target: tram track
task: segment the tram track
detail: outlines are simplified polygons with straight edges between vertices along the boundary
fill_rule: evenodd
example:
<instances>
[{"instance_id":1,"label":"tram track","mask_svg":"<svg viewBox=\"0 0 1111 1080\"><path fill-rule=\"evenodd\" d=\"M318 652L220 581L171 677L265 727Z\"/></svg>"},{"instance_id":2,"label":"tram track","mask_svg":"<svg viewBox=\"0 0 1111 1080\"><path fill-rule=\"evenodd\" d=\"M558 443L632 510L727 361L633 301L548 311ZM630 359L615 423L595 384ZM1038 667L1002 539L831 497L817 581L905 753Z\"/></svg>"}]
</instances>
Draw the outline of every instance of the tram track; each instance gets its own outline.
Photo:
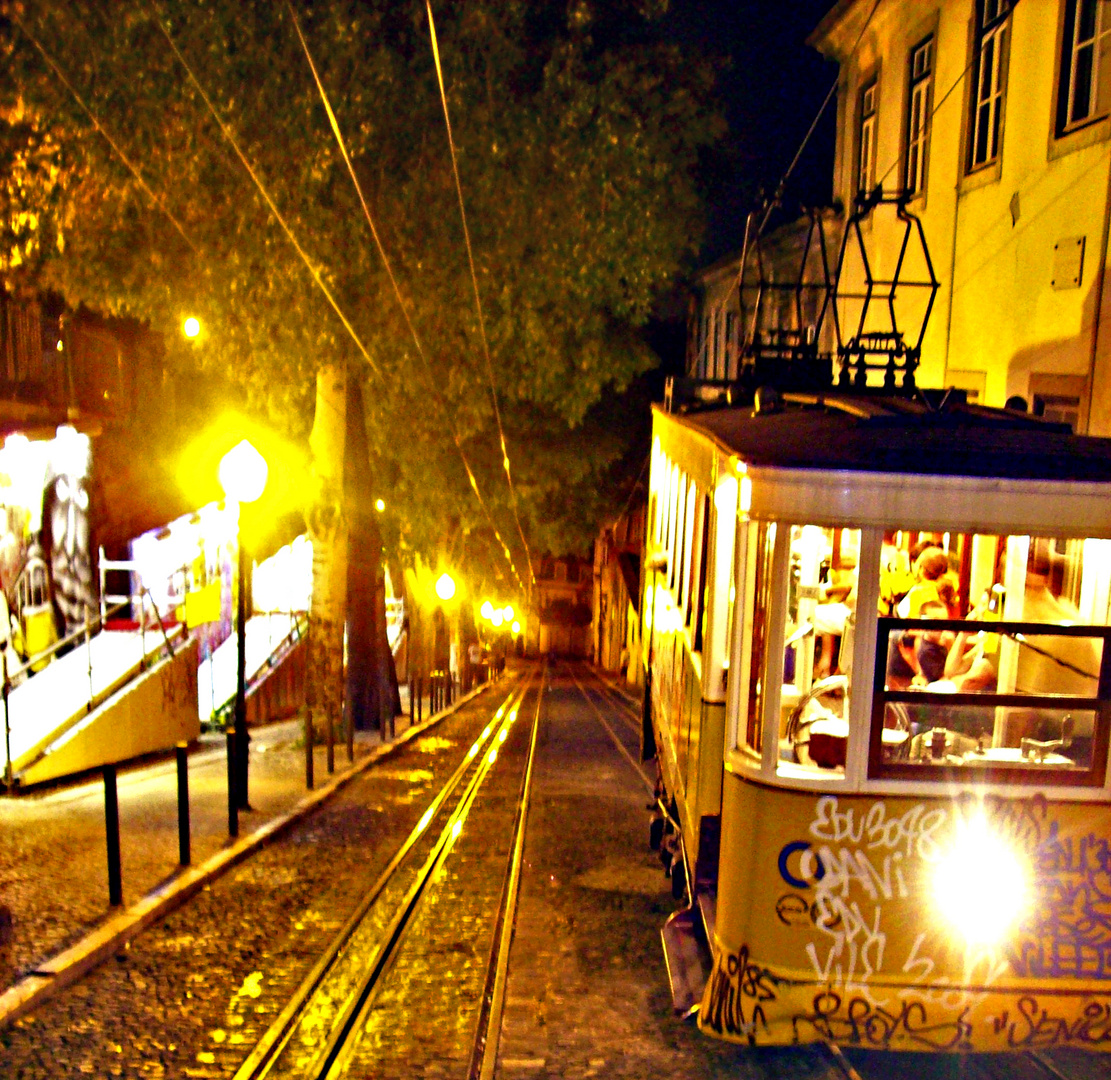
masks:
<instances>
[{"instance_id":1,"label":"tram track","mask_svg":"<svg viewBox=\"0 0 1111 1080\"><path fill-rule=\"evenodd\" d=\"M348 918L234 1076L239 1080L275 1077L335 1078L344 1074L356 1049L359 1034L393 968L433 882L437 881L530 690L537 685L534 670L513 689ZM498 917L471 1059L473 1076L492 1076L513 916L519 882L525 819L541 697L538 693L528 758L520 791ZM433 832L433 822L442 819L440 831Z\"/></svg>"}]
</instances>

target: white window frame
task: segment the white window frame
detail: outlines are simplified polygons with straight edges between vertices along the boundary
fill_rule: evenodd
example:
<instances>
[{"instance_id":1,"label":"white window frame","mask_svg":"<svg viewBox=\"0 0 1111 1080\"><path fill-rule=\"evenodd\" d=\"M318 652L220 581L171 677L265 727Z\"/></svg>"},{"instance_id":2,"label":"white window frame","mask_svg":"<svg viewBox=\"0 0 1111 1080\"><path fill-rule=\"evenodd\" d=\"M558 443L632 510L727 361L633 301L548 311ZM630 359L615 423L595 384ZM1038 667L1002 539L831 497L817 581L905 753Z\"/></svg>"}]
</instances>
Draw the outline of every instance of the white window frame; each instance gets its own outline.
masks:
<instances>
[{"instance_id":1,"label":"white window frame","mask_svg":"<svg viewBox=\"0 0 1111 1080\"><path fill-rule=\"evenodd\" d=\"M1099 103L1101 55L1111 44L1111 10L1106 0L1067 0L1072 14L1072 32L1064 43L1063 64L1067 64L1067 99L1064 132L1083 125L1108 112L1110 102ZM1090 69L1086 94L1080 96L1077 77L1086 52L1090 54ZM1091 32L1081 38L1083 23L1081 16L1086 9L1092 13Z\"/></svg>"},{"instance_id":2,"label":"white window frame","mask_svg":"<svg viewBox=\"0 0 1111 1080\"><path fill-rule=\"evenodd\" d=\"M875 185L876 151L876 135L878 104L878 78L872 78L860 91L860 114L858 128L858 174L857 191L862 192L870 192Z\"/></svg>"},{"instance_id":3,"label":"white window frame","mask_svg":"<svg viewBox=\"0 0 1111 1080\"><path fill-rule=\"evenodd\" d=\"M905 192L908 196L917 196L925 193L928 162L928 150L933 92L934 52L934 36L930 35L911 50L908 67L910 74L909 108L907 122Z\"/></svg>"},{"instance_id":4,"label":"white window frame","mask_svg":"<svg viewBox=\"0 0 1111 1080\"><path fill-rule=\"evenodd\" d=\"M1011 7L1010 0L983 0L978 6L979 21L976 44L977 53L973 86L968 170L971 172L992 164L998 159L1001 150L1006 80L1007 35ZM979 138L982 129L985 133L984 139Z\"/></svg>"}]
</instances>

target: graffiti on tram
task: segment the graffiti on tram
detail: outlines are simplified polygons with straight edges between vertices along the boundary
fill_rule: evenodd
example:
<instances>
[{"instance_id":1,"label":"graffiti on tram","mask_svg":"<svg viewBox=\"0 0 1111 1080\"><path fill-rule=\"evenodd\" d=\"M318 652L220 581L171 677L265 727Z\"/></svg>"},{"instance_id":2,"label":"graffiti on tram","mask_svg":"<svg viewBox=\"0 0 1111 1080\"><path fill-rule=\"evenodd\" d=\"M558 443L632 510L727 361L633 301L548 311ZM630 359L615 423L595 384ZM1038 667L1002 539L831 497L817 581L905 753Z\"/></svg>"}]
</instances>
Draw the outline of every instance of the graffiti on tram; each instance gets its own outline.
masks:
<instances>
[{"instance_id":1,"label":"graffiti on tram","mask_svg":"<svg viewBox=\"0 0 1111 1080\"><path fill-rule=\"evenodd\" d=\"M786 842L776 854L774 870L782 884L773 901L775 922L799 952L790 976L758 965L745 948L718 957L704 997L701 1025L726 1036L754 1039L787 1022L795 1039L828 1038L869 1046L914 1045L924 1049L962 1049L988 1041L1014 1048L1055 1044L1104 1045L1111 1041L1111 1000L1085 994L1088 1003L1065 1014L1010 984L1013 978L1081 978L1111 981L1111 842L1085 822L1079 830L1056 818L1041 794L1026 799L966 798L950 804L865 802L818 797L803 837ZM959 940L934 919L923 919L922 895L960 827L973 813L983 816L992 837L1017 853L1029 869L1030 901L1003 943L974 945Z\"/></svg>"}]
</instances>

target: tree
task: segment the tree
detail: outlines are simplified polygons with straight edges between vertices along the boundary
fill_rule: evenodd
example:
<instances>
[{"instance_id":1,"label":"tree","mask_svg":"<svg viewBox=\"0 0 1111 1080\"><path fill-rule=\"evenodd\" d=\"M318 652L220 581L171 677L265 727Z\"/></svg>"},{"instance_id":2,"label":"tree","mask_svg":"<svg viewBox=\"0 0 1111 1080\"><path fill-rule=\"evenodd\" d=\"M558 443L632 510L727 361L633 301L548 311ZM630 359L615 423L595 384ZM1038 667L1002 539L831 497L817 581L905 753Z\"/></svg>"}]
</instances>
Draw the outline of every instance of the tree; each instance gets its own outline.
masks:
<instances>
[{"instance_id":1,"label":"tree","mask_svg":"<svg viewBox=\"0 0 1111 1080\"><path fill-rule=\"evenodd\" d=\"M491 516L525 576L501 455L423 5L415 0L331 0L293 5L326 86L405 301L404 314L363 219L357 195L339 156L287 7L266 0L103 4L94 0L42 0L32 11L15 9L10 33L14 99L64 152L64 250L53 250L40 279L69 298L148 320L178 352L188 347L176 331L183 314L196 314L211 331L198 348L208 363L236 373L260 410L296 434L312 430L315 471L306 502L317 558L312 634L317 645L311 697L331 720L338 718L337 667L342 635L348 519L344 507L343 449L348 377L361 383L376 488L391 483L399 544L430 555L453 534L492 546ZM653 362L636 331L697 247L701 212L695 182L699 150L721 134L721 123L707 105L712 83L706 67L655 38L653 4L476 2L436 12L493 374L516 472L518 511L526 530L542 536L560 490L583 489L620 457L620 445L585 422L606 388L622 388ZM347 331L239 160L231 134L354 331ZM488 507L477 505L460 454L470 463ZM209 113L203 87L226 129Z\"/></svg>"}]
</instances>

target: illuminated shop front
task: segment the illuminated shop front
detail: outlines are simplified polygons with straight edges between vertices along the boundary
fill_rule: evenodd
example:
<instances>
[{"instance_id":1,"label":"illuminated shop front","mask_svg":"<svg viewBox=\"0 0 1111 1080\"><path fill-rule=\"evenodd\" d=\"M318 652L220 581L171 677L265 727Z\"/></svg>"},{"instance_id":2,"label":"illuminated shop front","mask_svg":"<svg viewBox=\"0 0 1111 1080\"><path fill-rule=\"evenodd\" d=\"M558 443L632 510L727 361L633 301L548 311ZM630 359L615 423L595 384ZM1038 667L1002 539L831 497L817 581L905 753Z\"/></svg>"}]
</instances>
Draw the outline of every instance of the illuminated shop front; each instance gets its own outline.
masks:
<instances>
[{"instance_id":1,"label":"illuminated shop front","mask_svg":"<svg viewBox=\"0 0 1111 1080\"><path fill-rule=\"evenodd\" d=\"M89 487L91 452L89 437L63 425L50 440L32 440L21 434L7 435L0 451L0 589L4 606L0 616L0 643L13 669L16 663L50 648L56 641L80 630L87 619L95 616L98 599L91 556Z\"/></svg>"}]
</instances>

